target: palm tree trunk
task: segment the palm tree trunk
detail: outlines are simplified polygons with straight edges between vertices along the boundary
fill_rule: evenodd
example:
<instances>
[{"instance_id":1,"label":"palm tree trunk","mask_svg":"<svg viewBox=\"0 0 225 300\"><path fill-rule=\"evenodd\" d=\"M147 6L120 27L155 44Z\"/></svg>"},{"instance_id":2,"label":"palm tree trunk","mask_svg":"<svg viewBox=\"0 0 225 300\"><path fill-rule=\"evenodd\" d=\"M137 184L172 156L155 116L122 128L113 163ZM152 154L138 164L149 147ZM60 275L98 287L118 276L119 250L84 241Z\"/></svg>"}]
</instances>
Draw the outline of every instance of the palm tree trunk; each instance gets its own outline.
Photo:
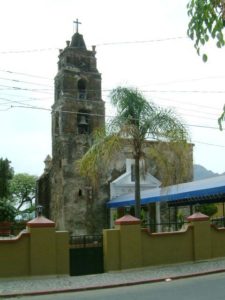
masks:
<instances>
[{"instance_id":1,"label":"palm tree trunk","mask_svg":"<svg viewBox=\"0 0 225 300\"><path fill-rule=\"evenodd\" d=\"M141 205L140 188L140 171L139 158L137 157L135 157L135 216L138 218L140 218L141 209Z\"/></svg>"}]
</instances>

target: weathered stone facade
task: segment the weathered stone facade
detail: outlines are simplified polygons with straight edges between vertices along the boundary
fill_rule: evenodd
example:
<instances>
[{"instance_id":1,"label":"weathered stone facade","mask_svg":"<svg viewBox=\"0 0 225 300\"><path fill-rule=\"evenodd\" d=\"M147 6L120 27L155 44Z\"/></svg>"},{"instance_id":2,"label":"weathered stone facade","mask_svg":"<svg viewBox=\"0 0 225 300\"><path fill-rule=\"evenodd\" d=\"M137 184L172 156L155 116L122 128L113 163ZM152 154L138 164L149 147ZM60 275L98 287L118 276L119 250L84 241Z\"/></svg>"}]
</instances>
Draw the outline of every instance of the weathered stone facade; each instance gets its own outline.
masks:
<instances>
[{"instance_id":1,"label":"weathered stone facade","mask_svg":"<svg viewBox=\"0 0 225 300\"><path fill-rule=\"evenodd\" d=\"M98 71L96 66L95 47L90 51L87 49L82 35L77 32L73 35L71 42L67 41L66 49L60 50L58 65L58 72L55 78L55 99L52 108L52 160L51 164L39 180L39 202L45 204L45 213L56 222L57 227L61 229L66 229L75 233L89 233L98 230L96 226L88 224L88 220L92 219L92 214L96 214L96 210L99 211L99 206L103 206L97 201L93 202L92 190L84 178L80 177L76 169L75 162L83 156L91 144L91 134L96 127L104 126L105 118L105 109L103 100L101 98L101 75ZM49 210L44 200L47 191L49 195ZM103 224L98 224L101 229Z\"/></svg>"},{"instance_id":2,"label":"weathered stone facade","mask_svg":"<svg viewBox=\"0 0 225 300\"><path fill-rule=\"evenodd\" d=\"M44 206L44 215L55 221L57 229L67 230L76 234L91 234L101 232L103 228L107 227L108 218L105 202L110 199L109 187L110 182L125 172L125 166L126 158L132 158L132 153L130 147L126 146L123 152L118 155L116 161L112 163L110 170L107 171L107 178L101 178L101 183L98 189L94 190L86 179L81 177L76 168L76 161L82 157L92 144L91 135L96 128L104 126L105 122L105 108L101 93L101 75L98 71L96 66L95 47L93 46L91 51L87 50L84 40L82 35L77 32L73 36L71 42L67 41L66 49L60 50L58 65L58 72L55 78L55 99L52 108L52 160L48 156L45 162L46 166L45 170L38 183L38 202ZM188 159L190 163L188 172L185 181L192 179L192 147L191 145ZM158 177L160 181L160 173Z\"/></svg>"}]
</instances>

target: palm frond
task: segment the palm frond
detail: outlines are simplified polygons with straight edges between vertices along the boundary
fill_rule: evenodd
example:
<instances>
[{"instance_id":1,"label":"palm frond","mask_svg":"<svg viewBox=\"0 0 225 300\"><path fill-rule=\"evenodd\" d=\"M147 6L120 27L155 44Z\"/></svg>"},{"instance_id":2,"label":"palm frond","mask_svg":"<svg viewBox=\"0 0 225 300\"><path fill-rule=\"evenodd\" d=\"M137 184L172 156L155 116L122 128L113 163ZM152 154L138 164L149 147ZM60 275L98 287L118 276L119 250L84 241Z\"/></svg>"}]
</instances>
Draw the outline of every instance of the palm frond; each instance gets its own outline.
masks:
<instances>
[{"instance_id":1,"label":"palm frond","mask_svg":"<svg viewBox=\"0 0 225 300\"><path fill-rule=\"evenodd\" d=\"M191 154L192 152L191 145L184 141L180 141L178 142L159 142L149 147L147 153L148 157L150 157L157 169L156 174L157 172L157 176L161 181L163 186L167 186L173 184L180 183L191 179L192 177L191 167L193 162L192 163L192 158Z\"/></svg>"},{"instance_id":2,"label":"palm frond","mask_svg":"<svg viewBox=\"0 0 225 300\"><path fill-rule=\"evenodd\" d=\"M85 154L81 159L76 162L76 166L82 176L87 177L91 181L94 186L98 185L100 179L108 172L109 166L117 153L121 150L122 144L122 140L118 134L112 133L108 134L105 129L100 129L94 133L93 142L92 146Z\"/></svg>"},{"instance_id":3,"label":"palm frond","mask_svg":"<svg viewBox=\"0 0 225 300\"><path fill-rule=\"evenodd\" d=\"M176 115L175 112L170 109L166 109L158 108L151 116L146 122L146 128L148 128L148 134L154 138L158 140L162 139L165 141L175 141L184 140L184 141L189 139L189 135L185 126L184 125Z\"/></svg>"}]
</instances>

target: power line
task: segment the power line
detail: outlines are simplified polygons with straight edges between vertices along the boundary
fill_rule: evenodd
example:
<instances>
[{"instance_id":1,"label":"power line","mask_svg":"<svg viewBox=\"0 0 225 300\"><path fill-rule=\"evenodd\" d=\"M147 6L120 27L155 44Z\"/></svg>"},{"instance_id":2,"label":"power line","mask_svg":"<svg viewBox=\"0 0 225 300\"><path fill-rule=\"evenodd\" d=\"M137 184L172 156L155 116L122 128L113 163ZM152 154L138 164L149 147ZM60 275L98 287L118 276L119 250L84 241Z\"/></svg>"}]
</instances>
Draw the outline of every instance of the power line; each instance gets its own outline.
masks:
<instances>
[{"instance_id":1,"label":"power line","mask_svg":"<svg viewBox=\"0 0 225 300\"><path fill-rule=\"evenodd\" d=\"M191 110L187 109L189 110L184 110L184 113L183 111L179 112L183 115L191 117L199 117L199 113L200 114L213 115L217 117L217 114L212 114L205 112L198 111L192 110ZM218 119L217 118L215 119L207 117L202 116L199 118L204 119L206 119L214 121ZM192 111L196 113L198 113L198 116L191 114L186 113L186 111ZM4 98L0 98L0 99L5 100L9 102L12 101L10 102L15 102L15 101L10 99ZM65 112L75 114L78 112L64 111L62 111ZM115 116L100 115L103 116L109 117L113 117ZM99 103L99 100L95 100L97 101L91 101L94 102ZM19 103L23 103L28 101L22 101ZM110 104L106 102L105 104L107 105L111 105ZM94 114L89 114L92 115L96 115ZM175 106L174 109L176 108ZM86 101L88 101L87 99ZM41 110L41 107L40 108Z\"/></svg>"},{"instance_id":2,"label":"power line","mask_svg":"<svg viewBox=\"0 0 225 300\"><path fill-rule=\"evenodd\" d=\"M0 100L3 100L7 102L3 103L0 103L0 105L6 105L10 103L24 104L24 102L28 102L29 100L18 101L14 100L1 97ZM27 103L28 107L32 107L33 106L28 104Z\"/></svg>"},{"instance_id":3,"label":"power line","mask_svg":"<svg viewBox=\"0 0 225 300\"><path fill-rule=\"evenodd\" d=\"M41 110L51 112L57 112L57 110L53 110L46 108L41 107L29 106L30 107L19 105L21 106L11 106L11 107L0 111L5 111L14 108L26 108L37 110ZM218 132L219 128L215 127L199 125L187 124L187 126L194 127L196 127L204 129L216 129ZM199 141L192 140L194 141L191 142L196 143L203 144L211 146L215 146L218 147L225 148L225 146L224 145L220 145L211 143L207 143ZM95 116L110 118L112 118L115 116L106 116L99 114L95 114L85 113L86 115ZM63 111L60 112L64 113L79 114L79 112Z\"/></svg>"},{"instance_id":4,"label":"power line","mask_svg":"<svg viewBox=\"0 0 225 300\"><path fill-rule=\"evenodd\" d=\"M189 111L197 114L200 115L204 114L205 115L214 116L218 116L219 112L219 108L218 110L218 113L211 113L199 110L190 109L188 108L184 108L180 106L170 105L170 107L176 110L180 110L178 111L184 110L185 112L189 112ZM167 105L163 105L163 107L166 106L164 107L168 107ZM181 104L183 104L182 102Z\"/></svg>"},{"instance_id":5,"label":"power line","mask_svg":"<svg viewBox=\"0 0 225 300\"><path fill-rule=\"evenodd\" d=\"M217 130L220 128L218 127L208 126L200 125L196 125L188 124L189 127L193 127L207 129L212 129Z\"/></svg>"},{"instance_id":6,"label":"power line","mask_svg":"<svg viewBox=\"0 0 225 300\"><path fill-rule=\"evenodd\" d=\"M4 70L0 69L0 73L1 72L12 74L16 74L30 77L39 78L44 79L51 80L53 80L47 77L37 75L25 73L12 71L8 70Z\"/></svg>"},{"instance_id":7,"label":"power line","mask_svg":"<svg viewBox=\"0 0 225 300\"><path fill-rule=\"evenodd\" d=\"M11 106L11 108L25 108L41 110L51 111L52 113L57 112L58 112L58 110L53 110L49 108L46 108L34 106L29 106L21 105L19 106ZM218 127L209 126L199 125L191 124L187 124L187 126L194 127L196 127L206 129L214 129L218 130ZM109 118L113 118L116 116L114 115L107 115L103 114L87 113L86 111L85 115L92 116L96 116ZM59 111L62 112L62 113L75 114L80 114L80 112L76 112L64 110Z\"/></svg>"},{"instance_id":8,"label":"power line","mask_svg":"<svg viewBox=\"0 0 225 300\"><path fill-rule=\"evenodd\" d=\"M225 92L225 90L142 90L142 92L151 93L196 93L211 94L215 93L216 94L224 94Z\"/></svg>"},{"instance_id":9,"label":"power line","mask_svg":"<svg viewBox=\"0 0 225 300\"><path fill-rule=\"evenodd\" d=\"M178 101L170 98L161 97L157 96L153 96L156 97L153 99L158 99L167 101L172 102L178 103L183 105L183 104L185 105L197 107L202 108L206 108L212 110L216 110L216 111L220 110L215 108L215 107L203 105L198 104L189 102Z\"/></svg>"},{"instance_id":10,"label":"power line","mask_svg":"<svg viewBox=\"0 0 225 300\"><path fill-rule=\"evenodd\" d=\"M23 88L16 86L12 86L0 85L0 86L4 87L18 91L25 91L38 92L52 94L53 92L54 91L50 92L49 89L37 89L31 88L33 89L27 88ZM212 115L217 116L217 114L214 114L201 111L197 111L192 109L183 109L183 108L181 109L185 111L180 112L184 115L195 117L196 117L195 115L191 115L186 113L187 111L191 111L198 114L198 118L200 113L201 114ZM179 102L174 100L163 98L159 98L161 97L156 96L156 98L170 101L177 102ZM175 106L172 108L176 109L180 109L179 106ZM203 117L201 118L213 120L214 122L214 119L210 118ZM195 104L190 104L192 105L201 107L205 107ZM5 99L5 98L2 100L10 101L10 99ZM207 108L213 109L213 108L208 106ZM102 90L105 91L109 92L109 90ZM185 104L190 105L189 103L185 103ZM96 91L94 90L88 90L91 91ZM15 103L13 99L12 101L14 103ZM35 98L38 100L40 99ZM107 101L106 104L108 104ZM98 102L97 100L96 102Z\"/></svg>"},{"instance_id":11,"label":"power line","mask_svg":"<svg viewBox=\"0 0 225 300\"><path fill-rule=\"evenodd\" d=\"M143 87L151 85L159 85L170 84L177 83L190 82L203 80L212 79L216 79L225 78L225 75L218 75L213 76L210 76L194 78L189 78L181 80L177 80L165 82L161 82L153 83L147 85L143 85ZM0 73L1 72L12 74L15 74L24 76L37 78L49 80L53 81L53 78L51 78L43 76L26 73L13 71L9 70L6 70L0 69Z\"/></svg>"},{"instance_id":12,"label":"power line","mask_svg":"<svg viewBox=\"0 0 225 300\"><path fill-rule=\"evenodd\" d=\"M139 90L140 92L147 93L195 93L212 94L224 94L225 92L225 90ZM12 86L0 85L0 86L9 88L10 89L28 90L31 91L41 91L45 90L47 91L52 90L51 88L45 89L31 89L23 88ZM113 91L113 89L102 89L102 92L109 92ZM73 88L64 90L66 92L72 91L75 89ZM99 90L93 89L91 89L87 91L94 92Z\"/></svg>"},{"instance_id":13,"label":"power line","mask_svg":"<svg viewBox=\"0 0 225 300\"><path fill-rule=\"evenodd\" d=\"M128 41L112 42L108 42L104 43L96 44L96 46L103 46L116 45L137 44L149 43L162 42L168 41L175 40L187 39L187 37L181 36L179 37L173 37L157 39L146 40L138 41L139 40L133 41Z\"/></svg>"},{"instance_id":14,"label":"power line","mask_svg":"<svg viewBox=\"0 0 225 300\"><path fill-rule=\"evenodd\" d=\"M170 84L179 83L192 82L204 80L213 79L221 79L225 78L225 75L222 75L218 76L207 76L194 78L178 80L167 81L165 82L160 82L152 83L152 85L166 85ZM144 85L141 87L150 86L148 85Z\"/></svg>"},{"instance_id":15,"label":"power line","mask_svg":"<svg viewBox=\"0 0 225 300\"><path fill-rule=\"evenodd\" d=\"M59 48L37 48L35 49L18 50L12 50L0 51L0 54L17 54L30 53L39 52L52 51L59 50Z\"/></svg>"},{"instance_id":16,"label":"power line","mask_svg":"<svg viewBox=\"0 0 225 300\"><path fill-rule=\"evenodd\" d=\"M35 97L32 97L26 96L19 94L10 94L3 92L5 93L0 94L3 96L7 96L14 97L19 98L17 97L22 97L28 99L25 101L44 101L50 99L52 99L52 97L37 97L39 98Z\"/></svg>"},{"instance_id":17,"label":"power line","mask_svg":"<svg viewBox=\"0 0 225 300\"><path fill-rule=\"evenodd\" d=\"M2 88L0 88L0 90L14 90L23 91L38 92L42 92L42 93L44 92L49 94L48 90L49 91L53 89L48 88L50 89L39 89L35 88L37 89L31 88L33 89L29 88L24 88L13 86L9 86L0 84L0 87L4 87ZM53 92L54 91L50 92L52 94Z\"/></svg>"},{"instance_id":18,"label":"power line","mask_svg":"<svg viewBox=\"0 0 225 300\"><path fill-rule=\"evenodd\" d=\"M223 145L221 145L209 143L197 141L192 141L195 143L204 144L205 145L214 146L218 147L225 148L225 146Z\"/></svg>"},{"instance_id":19,"label":"power line","mask_svg":"<svg viewBox=\"0 0 225 300\"><path fill-rule=\"evenodd\" d=\"M32 82L19 80L17 79L4 78L0 77L1 80L10 81L18 83L23 83L35 85L42 86L52 87L53 89L53 84L52 86L50 85L39 83Z\"/></svg>"},{"instance_id":20,"label":"power line","mask_svg":"<svg viewBox=\"0 0 225 300\"><path fill-rule=\"evenodd\" d=\"M188 38L183 36L179 36L177 37L173 37L154 39L149 40L145 40L137 41L139 40L131 41L126 41L112 42L108 42L96 44L96 46L100 47L103 46L118 45L145 44L150 43L163 42L177 40L186 39ZM43 52L57 50L61 49L59 48L37 48L35 49L16 50L12 50L0 51L0 54L14 54L33 53Z\"/></svg>"}]
</instances>

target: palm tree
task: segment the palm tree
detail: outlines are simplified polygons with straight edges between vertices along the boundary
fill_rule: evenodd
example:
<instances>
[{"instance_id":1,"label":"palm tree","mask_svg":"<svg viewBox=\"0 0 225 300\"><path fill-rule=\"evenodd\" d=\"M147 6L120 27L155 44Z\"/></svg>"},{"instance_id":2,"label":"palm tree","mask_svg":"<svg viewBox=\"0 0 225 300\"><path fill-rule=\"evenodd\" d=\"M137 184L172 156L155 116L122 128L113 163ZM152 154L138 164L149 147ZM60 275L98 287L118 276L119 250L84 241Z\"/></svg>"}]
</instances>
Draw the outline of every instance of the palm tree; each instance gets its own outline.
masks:
<instances>
[{"instance_id":1,"label":"palm tree","mask_svg":"<svg viewBox=\"0 0 225 300\"><path fill-rule=\"evenodd\" d=\"M81 175L88 177L94 182L100 175L103 171L115 157L118 151L122 150L125 144L129 144L132 150L132 154L135 162L135 216L139 218L141 205L140 198L140 160L146 158L146 154L144 148L146 140L151 139L174 143L185 142L188 136L187 132L181 121L177 118L172 110L159 108L153 103L147 101L140 91L132 88L118 87L111 92L111 99L112 103L117 109L117 114L104 130L98 130L94 137L92 146L78 163Z\"/></svg>"}]
</instances>

